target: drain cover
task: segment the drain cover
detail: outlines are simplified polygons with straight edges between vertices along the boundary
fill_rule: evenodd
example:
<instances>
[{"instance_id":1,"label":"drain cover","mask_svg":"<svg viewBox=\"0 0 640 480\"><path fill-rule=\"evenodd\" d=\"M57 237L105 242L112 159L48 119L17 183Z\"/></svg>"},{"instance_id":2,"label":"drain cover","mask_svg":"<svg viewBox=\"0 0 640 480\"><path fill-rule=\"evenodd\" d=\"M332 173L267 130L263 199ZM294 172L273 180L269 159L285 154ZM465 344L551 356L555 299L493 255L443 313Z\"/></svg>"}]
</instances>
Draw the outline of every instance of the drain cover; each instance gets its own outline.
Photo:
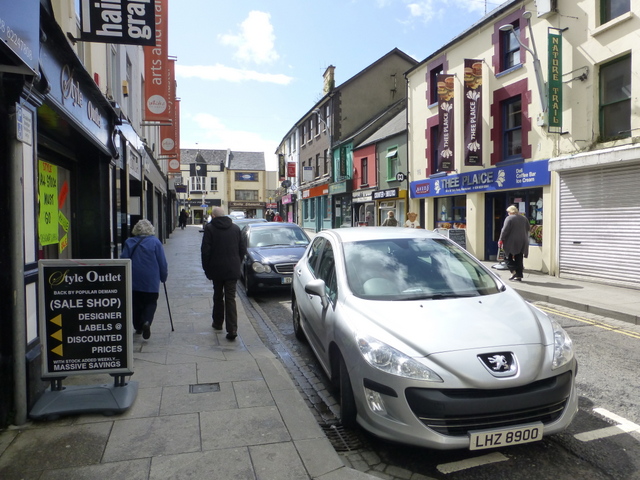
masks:
<instances>
[{"instance_id":1,"label":"drain cover","mask_svg":"<svg viewBox=\"0 0 640 480\"><path fill-rule=\"evenodd\" d=\"M321 427L334 448L338 452L345 452L357 450L363 447L362 446L361 442L355 432L346 429L340 424L322 424Z\"/></svg>"},{"instance_id":2,"label":"drain cover","mask_svg":"<svg viewBox=\"0 0 640 480\"><path fill-rule=\"evenodd\" d=\"M189 386L189 393L201 393L216 392L220 391L220 387L219 383L210 383L208 384L193 384Z\"/></svg>"}]
</instances>

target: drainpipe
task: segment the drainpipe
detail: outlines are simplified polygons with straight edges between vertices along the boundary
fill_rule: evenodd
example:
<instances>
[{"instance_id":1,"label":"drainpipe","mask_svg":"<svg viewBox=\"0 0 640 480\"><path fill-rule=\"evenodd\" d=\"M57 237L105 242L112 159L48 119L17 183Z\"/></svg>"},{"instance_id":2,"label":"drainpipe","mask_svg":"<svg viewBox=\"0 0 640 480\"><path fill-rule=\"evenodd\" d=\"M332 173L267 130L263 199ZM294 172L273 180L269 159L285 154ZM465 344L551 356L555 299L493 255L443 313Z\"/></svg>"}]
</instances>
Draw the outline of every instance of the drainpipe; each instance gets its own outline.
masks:
<instances>
[{"instance_id":1,"label":"drainpipe","mask_svg":"<svg viewBox=\"0 0 640 480\"><path fill-rule=\"evenodd\" d=\"M24 185L23 172L23 152L26 145L14 139L13 144L15 146L9 156L9 172L8 192L9 200L9 230L10 234L9 247L10 257L13 263L11 271L11 289L13 298L11 308L12 327L14 398L15 415L14 422L16 426L24 425L27 421L26 348L26 318L24 272L24 238L23 209L23 189ZM25 108L24 113L30 114L33 112ZM15 115L11 115L12 121L15 122Z\"/></svg>"}]
</instances>

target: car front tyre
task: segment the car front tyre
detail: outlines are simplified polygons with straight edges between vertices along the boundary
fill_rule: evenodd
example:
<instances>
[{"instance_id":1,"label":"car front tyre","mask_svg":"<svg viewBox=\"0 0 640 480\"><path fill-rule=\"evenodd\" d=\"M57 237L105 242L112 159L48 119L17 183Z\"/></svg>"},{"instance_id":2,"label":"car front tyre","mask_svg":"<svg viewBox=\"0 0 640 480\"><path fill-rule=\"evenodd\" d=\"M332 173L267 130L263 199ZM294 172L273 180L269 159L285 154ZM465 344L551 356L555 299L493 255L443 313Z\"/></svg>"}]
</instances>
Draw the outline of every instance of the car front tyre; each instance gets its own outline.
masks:
<instances>
[{"instance_id":1,"label":"car front tyre","mask_svg":"<svg viewBox=\"0 0 640 480\"><path fill-rule=\"evenodd\" d=\"M356 425L357 410L350 378L343 357L339 354L339 380L340 414L340 420L342 425L346 428L354 428Z\"/></svg>"}]
</instances>

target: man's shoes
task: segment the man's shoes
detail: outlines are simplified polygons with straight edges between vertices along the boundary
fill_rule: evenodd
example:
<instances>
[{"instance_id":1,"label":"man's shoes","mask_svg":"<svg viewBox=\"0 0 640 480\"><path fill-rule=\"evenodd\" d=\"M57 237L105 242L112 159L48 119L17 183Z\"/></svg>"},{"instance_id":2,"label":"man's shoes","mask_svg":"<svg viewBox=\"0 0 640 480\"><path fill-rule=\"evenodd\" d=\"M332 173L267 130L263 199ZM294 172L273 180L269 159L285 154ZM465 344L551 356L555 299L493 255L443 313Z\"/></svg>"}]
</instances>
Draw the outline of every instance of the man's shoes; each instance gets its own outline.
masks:
<instances>
[{"instance_id":1,"label":"man's shoes","mask_svg":"<svg viewBox=\"0 0 640 480\"><path fill-rule=\"evenodd\" d=\"M516 277L514 276L509 279L509 280L514 281L522 281L522 277Z\"/></svg>"},{"instance_id":2,"label":"man's shoes","mask_svg":"<svg viewBox=\"0 0 640 480\"><path fill-rule=\"evenodd\" d=\"M219 326L214 323L212 323L212 327L214 330L218 330L218 331L222 330L222 326Z\"/></svg>"},{"instance_id":3,"label":"man's shoes","mask_svg":"<svg viewBox=\"0 0 640 480\"><path fill-rule=\"evenodd\" d=\"M236 340L234 339L238 336L237 335L236 333L227 333L226 338L229 340Z\"/></svg>"},{"instance_id":4,"label":"man's shoes","mask_svg":"<svg viewBox=\"0 0 640 480\"><path fill-rule=\"evenodd\" d=\"M150 324L149 322L145 322L142 327L142 333L143 339L149 339L151 334L150 329Z\"/></svg>"}]
</instances>

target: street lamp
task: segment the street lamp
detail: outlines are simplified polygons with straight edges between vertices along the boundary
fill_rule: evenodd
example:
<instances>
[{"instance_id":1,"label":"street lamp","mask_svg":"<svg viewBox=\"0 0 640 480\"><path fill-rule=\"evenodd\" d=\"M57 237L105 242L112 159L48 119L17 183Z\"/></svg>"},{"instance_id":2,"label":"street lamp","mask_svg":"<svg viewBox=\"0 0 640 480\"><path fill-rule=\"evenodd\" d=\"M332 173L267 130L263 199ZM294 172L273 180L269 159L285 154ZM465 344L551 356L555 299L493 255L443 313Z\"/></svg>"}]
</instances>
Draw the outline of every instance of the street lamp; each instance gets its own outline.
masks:
<instances>
[{"instance_id":1,"label":"street lamp","mask_svg":"<svg viewBox=\"0 0 640 480\"><path fill-rule=\"evenodd\" d=\"M536 78L536 81L539 93L540 101L543 113L547 111L547 99L544 88L545 84L543 79L540 61L538 57L535 42L531 25L531 20L532 12L528 11L524 11L523 16L527 21L530 36L533 49L531 49L523 44L515 33L513 24L500 25L499 30L505 32L512 32L519 45L531 54L533 58L533 66Z\"/></svg>"}]
</instances>

